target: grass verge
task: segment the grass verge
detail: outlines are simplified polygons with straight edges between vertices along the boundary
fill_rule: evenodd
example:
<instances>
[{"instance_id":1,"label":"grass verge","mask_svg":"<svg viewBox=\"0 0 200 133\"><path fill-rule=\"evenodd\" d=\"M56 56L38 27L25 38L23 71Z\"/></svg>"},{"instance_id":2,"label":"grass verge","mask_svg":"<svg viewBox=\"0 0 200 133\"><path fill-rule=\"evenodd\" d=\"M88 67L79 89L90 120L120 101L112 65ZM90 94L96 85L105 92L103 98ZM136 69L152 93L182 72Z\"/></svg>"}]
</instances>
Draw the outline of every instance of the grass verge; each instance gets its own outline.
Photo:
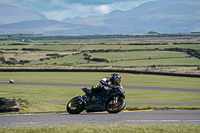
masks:
<instances>
[{"instance_id":1,"label":"grass verge","mask_svg":"<svg viewBox=\"0 0 200 133\"><path fill-rule=\"evenodd\" d=\"M54 126L48 127L28 127L8 128L0 128L0 132L3 133L36 133L34 132L41 133L57 133L55 132L64 133L88 133L113 133L111 132L118 133L191 133L199 133L200 129L200 126L198 125L189 125L191 126L185 125L116 125L112 126L96 125L80 125L74 126L76 125L72 126L60 126L52 127Z\"/></svg>"},{"instance_id":2,"label":"grass verge","mask_svg":"<svg viewBox=\"0 0 200 133\"><path fill-rule=\"evenodd\" d=\"M26 100L23 99L24 103L19 105L20 111L18 112L8 112L0 113L0 115L9 114L30 114L37 113L35 114L42 113L66 113L66 104L60 103L48 103L38 102ZM132 111L145 110L167 110L171 109L188 110L200 110L200 105L126 105L125 109L124 110Z\"/></svg>"},{"instance_id":3,"label":"grass verge","mask_svg":"<svg viewBox=\"0 0 200 133\"><path fill-rule=\"evenodd\" d=\"M104 78L105 77L110 77L110 73L111 75L113 73L99 72L0 72L0 81L9 81L11 78L15 80L15 82L34 82L55 83L76 83L95 84L99 83L100 79ZM200 88L200 85L199 78L187 77L168 76L156 75L136 74L123 73L119 73L122 77L122 85L127 85L148 86L152 86L173 87L194 88Z\"/></svg>"},{"instance_id":4,"label":"grass verge","mask_svg":"<svg viewBox=\"0 0 200 133\"><path fill-rule=\"evenodd\" d=\"M127 105L124 110L132 111L139 110L167 110L172 109L187 110L200 110L200 105L158 105L160 106L156 105Z\"/></svg>"},{"instance_id":5,"label":"grass verge","mask_svg":"<svg viewBox=\"0 0 200 133\"><path fill-rule=\"evenodd\" d=\"M19 112L4 112L0 113L0 115L9 114L23 114L38 113L61 113L66 112L66 107L62 105L58 104L48 103L37 102L28 100L24 100L24 98L22 102L19 103L21 104L15 105L15 107L18 107L20 109ZM27 101L25 102L23 102L23 101Z\"/></svg>"},{"instance_id":6,"label":"grass verge","mask_svg":"<svg viewBox=\"0 0 200 133\"><path fill-rule=\"evenodd\" d=\"M31 101L68 101L72 98L79 95L82 95L83 93L80 87L74 87L54 86L41 86L21 85L0 85L0 87L1 97L5 97L9 99L13 98L13 97L17 99L19 98L23 99L27 99ZM159 101L166 102L199 102L200 100L199 93L181 92L160 91L152 90L147 90L129 89L125 89L126 95L126 101L129 102L161 102Z\"/></svg>"}]
</instances>

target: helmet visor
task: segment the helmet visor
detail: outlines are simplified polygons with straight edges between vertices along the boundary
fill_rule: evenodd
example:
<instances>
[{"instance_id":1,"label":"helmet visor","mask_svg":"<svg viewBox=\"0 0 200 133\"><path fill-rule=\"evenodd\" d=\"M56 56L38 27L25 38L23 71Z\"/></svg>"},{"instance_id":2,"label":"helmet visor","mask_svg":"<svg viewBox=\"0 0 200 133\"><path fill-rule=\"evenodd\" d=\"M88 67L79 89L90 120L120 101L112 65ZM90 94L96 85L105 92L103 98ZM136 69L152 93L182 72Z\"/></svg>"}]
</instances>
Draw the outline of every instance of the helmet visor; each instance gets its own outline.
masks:
<instances>
[{"instance_id":1,"label":"helmet visor","mask_svg":"<svg viewBox=\"0 0 200 133\"><path fill-rule=\"evenodd\" d=\"M122 79L116 78L115 79L116 83L119 84L120 84L121 80Z\"/></svg>"}]
</instances>

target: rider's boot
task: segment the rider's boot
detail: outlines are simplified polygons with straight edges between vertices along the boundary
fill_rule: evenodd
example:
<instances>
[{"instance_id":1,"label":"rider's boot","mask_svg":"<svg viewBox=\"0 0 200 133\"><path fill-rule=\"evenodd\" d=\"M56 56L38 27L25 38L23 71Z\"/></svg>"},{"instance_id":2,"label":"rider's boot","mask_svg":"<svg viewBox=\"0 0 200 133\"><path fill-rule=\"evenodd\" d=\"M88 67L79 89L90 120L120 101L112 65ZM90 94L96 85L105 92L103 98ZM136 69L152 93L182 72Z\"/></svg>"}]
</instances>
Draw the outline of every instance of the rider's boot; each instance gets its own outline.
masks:
<instances>
[{"instance_id":1,"label":"rider's boot","mask_svg":"<svg viewBox=\"0 0 200 133\"><path fill-rule=\"evenodd\" d=\"M83 88L81 89L85 92L85 96L87 100L87 101L91 101L92 93L92 91L87 88Z\"/></svg>"},{"instance_id":2,"label":"rider's boot","mask_svg":"<svg viewBox=\"0 0 200 133\"><path fill-rule=\"evenodd\" d=\"M95 94L96 94L94 90L95 89L88 90L90 89L84 88L81 89L85 92L86 95L85 96L87 97L87 101L96 101L96 99Z\"/></svg>"},{"instance_id":3,"label":"rider's boot","mask_svg":"<svg viewBox=\"0 0 200 133\"><path fill-rule=\"evenodd\" d=\"M91 94L91 90L87 89L88 88L83 88L81 89L85 92L86 96L89 96Z\"/></svg>"}]
</instances>

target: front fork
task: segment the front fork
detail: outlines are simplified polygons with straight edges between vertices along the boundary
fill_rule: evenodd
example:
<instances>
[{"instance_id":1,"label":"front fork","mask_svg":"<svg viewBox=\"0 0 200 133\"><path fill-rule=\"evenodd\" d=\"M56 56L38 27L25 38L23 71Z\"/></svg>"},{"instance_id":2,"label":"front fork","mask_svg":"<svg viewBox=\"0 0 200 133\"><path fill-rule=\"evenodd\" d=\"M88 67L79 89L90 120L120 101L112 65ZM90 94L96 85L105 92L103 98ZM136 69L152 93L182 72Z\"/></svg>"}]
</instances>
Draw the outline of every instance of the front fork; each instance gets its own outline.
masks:
<instances>
[{"instance_id":1,"label":"front fork","mask_svg":"<svg viewBox=\"0 0 200 133\"><path fill-rule=\"evenodd\" d=\"M113 104L117 104L118 100L118 96L115 96L113 99L112 105Z\"/></svg>"},{"instance_id":2,"label":"front fork","mask_svg":"<svg viewBox=\"0 0 200 133\"><path fill-rule=\"evenodd\" d=\"M115 105L118 101L118 97L113 97L115 98L114 103L115 101Z\"/></svg>"}]
</instances>

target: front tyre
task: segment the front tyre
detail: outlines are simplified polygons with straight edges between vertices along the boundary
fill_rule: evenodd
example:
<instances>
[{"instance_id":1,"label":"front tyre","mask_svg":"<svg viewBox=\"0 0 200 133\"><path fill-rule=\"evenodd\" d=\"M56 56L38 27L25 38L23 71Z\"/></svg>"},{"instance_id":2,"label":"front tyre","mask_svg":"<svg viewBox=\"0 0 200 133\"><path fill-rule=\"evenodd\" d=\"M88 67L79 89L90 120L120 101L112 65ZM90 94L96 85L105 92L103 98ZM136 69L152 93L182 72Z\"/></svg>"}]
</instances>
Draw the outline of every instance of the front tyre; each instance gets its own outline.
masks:
<instances>
[{"instance_id":1,"label":"front tyre","mask_svg":"<svg viewBox=\"0 0 200 133\"><path fill-rule=\"evenodd\" d=\"M117 113L124 109L124 108L126 104L125 99L123 97L119 96L117 99L117 100L116 102L116 97L113 97L109 99L108 100L106 104L106 109L108 113Z\"/></svg>"},{"instance_id":2,"label":"front tyre","mask_svg":"<svg viewBox=\"0 0 200 133\"><path fill-rule=\"evenodd\" d=\"M66 108L68 112L68 113L73 114L77 114L81 113L84 109L84 103L77 97L75 97L69 101Z\"/></svg>"}]
</instances>

